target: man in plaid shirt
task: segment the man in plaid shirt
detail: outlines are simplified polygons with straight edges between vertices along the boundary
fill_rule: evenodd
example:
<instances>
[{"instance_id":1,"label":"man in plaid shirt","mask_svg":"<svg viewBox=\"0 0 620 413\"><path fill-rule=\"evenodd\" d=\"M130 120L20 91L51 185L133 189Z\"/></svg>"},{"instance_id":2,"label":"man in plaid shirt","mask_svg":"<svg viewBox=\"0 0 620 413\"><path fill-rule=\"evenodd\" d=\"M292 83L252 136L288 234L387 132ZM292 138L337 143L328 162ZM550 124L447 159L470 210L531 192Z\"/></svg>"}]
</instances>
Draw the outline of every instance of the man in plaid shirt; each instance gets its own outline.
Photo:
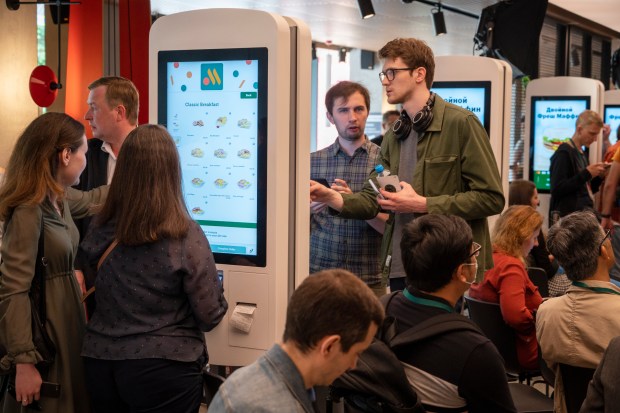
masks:
<instances>
[{"instance_id":1,"label":"man in plaid shirt","mask_svg":"<svg viewBox=\"0 0 620 413\"><path fill-rule=\"evenodd\" d=\"M366 121L368 116L370 99L368 90L356 82L342 81L328 90L325 100L328 120L335 126L338 136L332 145L311 154L311 178L319 180L325 179L331 188L341 193L353 193L361 190L370 173L379 162L380 154L380 147L370 142L364 133ZM381 272L380 257L383 226L388 214L382 213L370 220L343 219L330 214L324 203L311 202L310 273L332 268L341 268L351 271L362 279L379 297L385 293L385 287L381 286Z\"/></svg>"}]
</instances>

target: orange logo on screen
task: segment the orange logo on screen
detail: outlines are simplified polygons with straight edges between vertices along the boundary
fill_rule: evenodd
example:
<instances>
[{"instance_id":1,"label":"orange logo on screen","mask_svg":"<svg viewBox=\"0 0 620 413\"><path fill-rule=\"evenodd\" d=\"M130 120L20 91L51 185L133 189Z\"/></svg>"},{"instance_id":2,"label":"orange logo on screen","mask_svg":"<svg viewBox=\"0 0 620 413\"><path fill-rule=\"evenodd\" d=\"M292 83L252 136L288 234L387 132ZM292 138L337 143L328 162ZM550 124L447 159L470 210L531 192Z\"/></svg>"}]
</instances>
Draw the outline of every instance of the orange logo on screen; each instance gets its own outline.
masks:
<instances>
[{"instance_id":1,"label":"orange logo on screen","mask_svg":"<svg viewBox=\"0 0 620 413\"><path fill-rule=\"evenodd\" d=\"M223 90L223 63L206 63L201 65L201 90Z\"/></svg>"}]
</instances>

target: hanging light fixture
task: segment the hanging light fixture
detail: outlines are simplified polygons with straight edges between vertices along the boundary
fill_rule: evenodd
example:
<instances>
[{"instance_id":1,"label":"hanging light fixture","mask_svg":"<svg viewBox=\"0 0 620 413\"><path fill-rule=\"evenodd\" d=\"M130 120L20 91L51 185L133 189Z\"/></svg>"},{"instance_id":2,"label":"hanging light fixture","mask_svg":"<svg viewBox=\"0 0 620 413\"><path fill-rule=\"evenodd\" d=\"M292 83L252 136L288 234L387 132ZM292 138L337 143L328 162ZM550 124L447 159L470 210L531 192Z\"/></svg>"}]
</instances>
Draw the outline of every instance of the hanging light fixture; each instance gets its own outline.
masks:
<instances>
[{"instance_id":1,"label":"hanging light fixture","mask_svg":"<svg viewBox=\"0 0 620 413\"><path fill-rule=\"evenodd\" d=\"M358 3L361 15L363 19L367 19L373 17L375 14L374 8L372 4L372 0L358 0Z\"/></svg>"},{"instance_id":2,"label":"hanging light fixture","mask_svg":"<svg viewBox=\"0 0 620 413\"><path fill-rule=\"evenodd\" d=\"M433 8L431 11L433 22L436 37L447 33L445 21L443 12L441 10L441 2L437 3L437 8Z\"/></svg>"}]
</instances>

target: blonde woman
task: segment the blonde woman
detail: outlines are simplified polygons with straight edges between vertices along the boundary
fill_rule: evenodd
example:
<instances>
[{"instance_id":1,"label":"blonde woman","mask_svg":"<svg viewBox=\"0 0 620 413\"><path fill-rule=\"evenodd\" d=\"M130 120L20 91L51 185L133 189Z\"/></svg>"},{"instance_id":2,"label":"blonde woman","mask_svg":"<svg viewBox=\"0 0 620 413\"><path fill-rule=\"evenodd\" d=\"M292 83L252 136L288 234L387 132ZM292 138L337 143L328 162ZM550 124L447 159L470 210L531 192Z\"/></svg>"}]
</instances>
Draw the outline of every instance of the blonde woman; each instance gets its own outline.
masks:
<instances>
[{"instance_id":1,"label":"blonde woman","mask_svg":"<svg viewBox=\"0 0 620 413\"><path fill-rule=\"evenodd\" d=\"M493 254L494 268L486 271L483 281L479 284L474 284L470 289L470 296L488 302L499 303L504 321L516 331L518 360L523 368L533 370L538 368L538 354L535 330L535 313L543 300L537 288L530 280L526 272L525 258L533 247L539 245L537 241L543 220L542 216L530 206L516 205L508 208L497 221L492 235L493 239Z\"/></svg>"}]
</instances>

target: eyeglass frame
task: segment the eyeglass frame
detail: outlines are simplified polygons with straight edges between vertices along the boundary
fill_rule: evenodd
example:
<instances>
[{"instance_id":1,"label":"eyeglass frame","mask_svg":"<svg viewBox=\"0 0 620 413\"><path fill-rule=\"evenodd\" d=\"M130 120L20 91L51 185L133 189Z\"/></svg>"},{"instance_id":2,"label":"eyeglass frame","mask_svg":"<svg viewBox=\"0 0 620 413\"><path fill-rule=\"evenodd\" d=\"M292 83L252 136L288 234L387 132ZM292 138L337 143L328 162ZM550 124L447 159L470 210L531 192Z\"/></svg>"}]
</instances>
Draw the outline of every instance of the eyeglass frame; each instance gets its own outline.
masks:
<instances>
[{"instance_id":1,"label":"eyeglass frame","mask_svg":"<svg viewBox=\"0 0 620 413\"><path fill-rule=\"evenodd\" d=\"M600 243L599 246L599 255L602 251L602 247L606 239L608 239L610 235L611 231L611 229L607 229L607 230L604 237Z\"/></svg>"},{"instance_id":2,"label":"eyeglass frame","mask_svg":"<svg viewBox=\"0 0 620 413\"><path fill-rule=\"evenodd\" d=\"M378 75L381 82L383 82L387 77L387 80L391 82L395 79L396 72L405 70L409 70L412 71L418 69L409 67L407 68L389 68L384 71L380 72ZM392 73L391 78L390 77L387 73Z\"/></svg>"},{"instance_id":3,"label":"eyeglass frame","mask_svg":"<svg viewBox=\"0 0 620 413\"><path fill-rule=\"evenodd\" d=\"M482 248L482 246L474 241L472 244L474 247L474 251L467 257L468 259L472 257L478 257L480 252Z\"/></svg>"}]
</instances>

